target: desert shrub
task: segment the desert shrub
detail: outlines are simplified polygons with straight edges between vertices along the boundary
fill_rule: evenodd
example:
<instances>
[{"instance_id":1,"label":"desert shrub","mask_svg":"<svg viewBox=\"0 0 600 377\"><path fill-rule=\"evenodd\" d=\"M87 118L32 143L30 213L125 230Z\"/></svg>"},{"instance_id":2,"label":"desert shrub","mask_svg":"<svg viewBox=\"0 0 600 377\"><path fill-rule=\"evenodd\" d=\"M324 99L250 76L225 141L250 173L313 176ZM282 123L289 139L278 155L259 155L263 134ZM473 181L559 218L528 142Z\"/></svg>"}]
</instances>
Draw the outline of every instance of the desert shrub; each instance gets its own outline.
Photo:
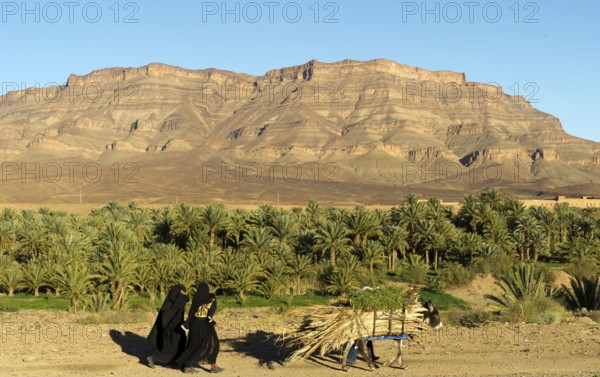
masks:
<instances>
[{"instance_id":1,"label":"desert shrub","mask_svg":"<svg viewBox=\"0 0 600 377\"><path fill-rule=\"evenodd\" d=\"M594 322L599 323L600 323L600 311L593 311L588 313L588 317L592 319Z\"/></svg>"},{"instance_id":2,"label":"desert shrub","mask_svg":"<svg viewBox=\"0 0 600 377\"><path fill-rule=\"evenodd\" d=\"M464 314L468 312L468 310L466 310L453 308L443 313L443 321L444 325L455 326L461 326L459 320Z\"/></svg>"},{"instance_id":3,"label":"desert shrub","mask_svg":"<svg viewBox=\"0 0 600 377\"><path fill-rule=\"evenodd\" d=\"M531 264L521 264L512 268L512 269L501 274L496 284L501 290L500 295L494 295L488 294L484 296L493 302L499 310L529 298L535 298L545 296L547 293L543 285L544 273L540 271L535 272L535 267Z\"/></svg>"},{"instance_id":4,"label":"desert shrub","mask_svg":"<svg viewBox=\"0 0 600 377\"><path fill-rule=\"evenodd\" d=\"M428 280L427 274L428 270L426 266L407 266L400 269L399 276L400 280L408 283L415 284L427 284Z\"/></svg>"},{"instance_id":5,"label":"desert shrub","mask_svg":"<svg viewBox=\"0 0 600 377\"><path fill-rule=\"evenodd\" d=\"M492 273L497 276L502 274L511 269L515 265L515 261L514 257L505 254L499 253L487 258L481 258L479 257L474 260L470 268L474 273L479 273L484 274Z\"/></svg>"},{"instance_id":6,"label":"desert shrub","mask_svg":"<svg viewBox=\"0 0 600 377\"><path fill-rule=\"evenodd\" d=\"M543 280L544 284L549 285L553 284L556 280L557 276L556 272L549 266L545 264L541 263L537 263L534 270L536 273L541 272L543 273L544 278Z\"/></svg>"},{"instance_id":7,"label":"desert shrub","mask_svg":"<svg viewBox=\"0 0 600 377\"><path fill-rule=\"evenodd\" d=\"M357 274L357 278L361 287L366 286L372 287L376 287L384 284L386 275L386 271L382 269L376 270L372 273L369 272L368 269L361 269L359 273Z\"/></svg>"},{"instance_id":8,"label":"desert shrub","mask_svg":"<svg viewBox=\"0 0 600 377\"><path fill-rule=\"evenodd\" d=\"M481 326L490 321L494 320L496 318L490 313L485 311L479 310L462 309L452 308L444 313L444 324L452 326L460 326L472 328Z\"/></svg>"},{"instance_id":9,"label":"desert shrub","mask_svg":"<svg viewBox=\"0 0 600 377\"><path fill-rule=\"evenodd\" d=\"M6 303L0 302L0 312L14 312L18 310L18 309L15 308L5 304Z\"/></svg>"},{"instance_id":10,"label":"desert shrub","mask_svg":"<svg viewBox=\"0 0 600 377\"><path fill-rule=\"evenodd\" d=\"M140 309L150 312L158 312L160 309L166 297L166 294L161 292L157 290L148 290L147 293L148 298L141 303Z\"/></svg>"},{"instance_id":11,"label":"desert shrub","mask_svg":"<svg viewBox=\"0 0 600 377\"><path fill-rule=\"evenodd\" d=\"M474 310L466 313L459 317L458 321L460 325L469 328L478 327L488 322L491 317L490 313L484 311Z\"/></svg>"},{"instance_id":12,"label":"desert shrub","mask_svg":"<svg viewBox=\"0 0 600 377\"><path fill-rule=\"evenodd\" d=\"M592 278L599 275L600 271L596 265L587 263L584 261L575 261L567 266L565 269L566 272L573 276L577 276L581 277Z\"/></svg>"},{"instance_id":13,"label":"desert shrub","mask_svg":"<svg viewBox=\"0 0 600 377\"><path fill-rule=\"evenodd\" d=\"M431 276L427 276L427 286L432 290L436 292L443 293L446 288L447 288L447 284L441 276L437 275L433 275Z\"/></svg>"},{"instance_id":14,"label":"desert shrub","mask_svg":"<svg viewBox=\"0 0 600 377\"><path fill-rule=\"evenodd\" d=\"M447 288L457 287L464 286L468 284L472 281L476 274L471 270L466 268L459 264L453 263L445 265L438 273L438 276Z\"/></svg>"},{"instance_id":15,"label":"desert shrub","mask_svg":"<svg viewBox=\"0 0 600 377\"><path fill-rule=\"evenodd\" d=\"M505 320L512 322L549 323L553 323L560 322L567 313L560 304L552 299L552 292L544 287L544 272L538 269L537 273L535 266L531 264L521 264L502 274L496 283L502 292L498 295L486 295L485 297L493 302L493 305Z\"/></svg>"},{"instance_id":16,"label":"desert shrub","mask_svg":"<svg viewBox=\"0 0 600 377\"><path fill-rule=\"evenodd\" d=\"M408 283L415 284L428 284L428 266L424 263L422 258L417 255L411 254L405 262L403 262L398 271L398 275L400 280Z\"/></svg>"},{"instance_id":17,"label":"desert shrub","mask_svg":"<svg viewBox=\"0 0 600 377\"><path fill-rule=\"evenodd\" d=\"M503 311L501 315L503 319L509 322L522 322L544 324L560 323L564 317L565 318L567 313L563 307L549 297L531 297L520 301L513 302Z\"/></svg>"},{"instance_id":18,"label":"desert shrub","mask_svg":"<svg viewBox=\"0 0 600 377\"><path fill-rule=\"evenodd\" d=\"M83 303L84 310L92 312L99 312L109 310L111 306L110 298L110 294L100 291L98 291L84 298Z\"/></svg>"}]
</instances>

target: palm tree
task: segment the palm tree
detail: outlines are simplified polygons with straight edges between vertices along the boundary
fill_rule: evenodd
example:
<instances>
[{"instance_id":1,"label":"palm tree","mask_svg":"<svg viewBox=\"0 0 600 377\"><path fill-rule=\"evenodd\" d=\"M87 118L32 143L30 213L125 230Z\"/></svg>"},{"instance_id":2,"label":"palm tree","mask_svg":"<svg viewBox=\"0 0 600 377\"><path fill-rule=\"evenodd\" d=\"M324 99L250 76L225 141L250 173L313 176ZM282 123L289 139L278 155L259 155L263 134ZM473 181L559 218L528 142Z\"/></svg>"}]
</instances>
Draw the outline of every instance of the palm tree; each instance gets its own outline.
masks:
<instances>
[{"instance_id":1,"label":"palm tree","mask_svg":"<svg viewBox=\"0 0 600 377\"><path fill-rule=\"evenodd\" d=\"M208 227L210 235L210 239L209 244L211 248L214 243L215 234L220 230L225 228L226 226L228 214L226 209L223 203L219 202L212 202L203 209L202 214L202 218Z\"/></svg>"},{"instance_id":2,"label":"palm tree","mask_svg":"<svg viewBox=\"0 0 600 377\"><path fill-rule=\"evenodd\" d=\"M468 226L468 230L471 232L477 232L477 228L476 221L478 209L478 199L472 194L465 194L463 198L464 203L459 210L458 214L458 218L463 226Z\"/></svg>"},{"instance_id":3,"label":"palm tree","mask_svg":"<svg viewBox=\"0 0 600 377\"><path fill-rule=\"evenodd\" d=\"M538 233L542 230L536 218L532 216L524 216L519 220L517 222L517 230L523 233L523 237L525 241L525 259L528 260L534 255L531 255L530 250L533 251L531 243L533 235ZM537 256L536 254L534 260L537 261Z\"/></svg>"},{"instance_id":4,"label":"palm tree","mask_svg":"<svg viewBox=\"0 0 600 377\"><path fill-rule=\"evenodd\" d=\"M568 203L561 202L563 203L556 203L554 206L554 212L557 224L559 228L560 240L561 244L565 242L567 237L567 231L569 224L570 215L572 210Z\"/></svg>"},{"instance_id":5,"label":"palm tree","mask_svg":"<svg viewBox=\"0 0 600 377\"><path fill-rule=\"evenodd\" d=\"M596 267L598 264L598 257L600 254L600 241L595 238L571 237L568 243L566 243L563 247L567 254L566 260L572 263L579 263L586 265L590 268Z\"/></svg>"},{"instance_id":6,"label":"palm tree","mask_svg":"<svg viewBox=\"0 0 600 377\"><path fill-rule=\"evenodd\" d=\"M544 233L539 231L532 234L530 243L533 254L533 262L536 264L540 255L548 255L549 250L547 248L546 237Z\"/></svg>"},{"instance_id":7,"label":"palm tree","mask_svg":"<svg viewBox=\"0 0 600 377\"><path fill-rule=\"evenodd\" d=\"M379 228L380 224L377 218L370 212L361 206L355 207L355 209L346 220L346 224L350 234L354 236L354 243L364 243L368 237L374 236L380 233Z\"/></svg>"},{"instance_id":8,"label":"palm tree","mask_svg":"<svg viewBox=\"0 0 600 377\"><path fill-rule=\"evenodd\" d=\"M240 303L243 305L246 299L245 294L258 286L260 274L258 266L252 259L248 258L245 262L238 264L232 273L227 283L228 287L233 289L237 292Z\"/></svg>"},{"instance_id":9,"label":"palm tree","mask_svg":"<svg viewBox=\"0 0 600 377\"><path fill-rule=\"evenodd\" d=\"M201 221L201 214L198 207L188 204L182 203L176 207L174 212L174 216L171 229L175 232L183 234L186 238L188 242L192 237L194 230L200 227Z\"/></svg>"},{"instance_id":10,"label":"palm tree","mask_svg":"<svg viewBox=\"0 0 600 377\"><path fill-rule=\"evenodd\" d=\"M179 282L176 281L176 275L179 268L184 262L184 258L180 249L174 244L154 244L151 249L151 253L153 257L151 260L151 265L153 280L156 284L161 294L166 293L169 286Z\"/></svg>"},{"instance_id":11,"label":"palm tree","mask_svg":"<svg viewBox=\"0 0 600 377\"><path fill-rule=\"evenodd\" d=\"M73 262L56 271L56 280L61 289L68 295L70 310L76 313L80 298L86 294L92 287L91 280L94 276L90 272L87 264L81 261L73 261Z\"/></svg>"},{"instance_id":12,"label":"palm tree","mask_svg":"<svg viewBox=\"0 0 600 377\"><path fill-rule=\"evenodd\" d=\"M483 230L484 239L489 242L494 244L500 248L507 253L511 251L513 246L511 240L504 218L497 213L493 213L493 215L489 218L488 222L484 225Z\"/></svg>"},{"instance_id":13,"label":"palm tree","mask_svg":"<svg viewBox=\"0 0 600 377\"><path fill-rule=\"evenodd\" d=\"M382 242L387 253L389 261L388 262L388 269L392 271L396 271L396 260L398 252L402 255L402 259L405 260L406 256L406 251L408 247L407 234L404 229L399 226L394 225L392 226L388 226L384 228Z\"/></svg>"},{"instance_id":14,"label":"palm tree","mask_svg":"<svg viewBox=\"0 0 600 377\"><path fill-rule=\"evenodd\" d=\"M262 228L254 228L248 231L248 232L244 237L241 243L241 245L247 252L256 254L261 253L268 253L273 244L273 237L271 233L268 228L260 227Z\"/></svg>"},{"instance_id":15,"label":"palm tree","mask_svg":"<svg viewBox=\"0 0 600 377\"><path fill-rule=\"evenodd\" d=\"M288 282L287 268L284 263L278 262L280 263L274 263L266 269L264 276L264 280L260 282L258 289L259 293L267 299L271 299L278 296L285 288Z\"/></svg>"},{"instance_id":16,"label":"palm tree","mask_svg":"<svg viewBox=\"0 0 600 377\"><path fill-rule=\"evenodd\" d=\"M306 255L300 255L296 254L290 262L289 268L294 281L294 286L295 294L297 295L301 294L301 288L302 280L313 275L316 270L314 265L310 257Z\"/></svg>"},{"instance_id":17,"label":"palm tree","mask_svg":"<svg viewBox=\"0 0 600 377\"><path fill-rule=\"evenodd\" d=\"M437 270L443 256L444 250L448 248L455 242L456 238L456 230L452 223L446 218L442 218L434 222L434 230L439 236L439 240L433 242L434 260L434 269Z\"/></svg>"},{"instance_id":18,"label":"palm tree","mask_svg":"<svg viewBox=\"0 0 600 377\"><path fill-rule=\"evenodd\" d=\"M473 262L476 251L479 249L480 244L483 242L480 236L476 233L462 233L460 237L460 249L469 255L469 262Z\"/></svg>"},{"instance_id":19,"label":"palm tree","mask_svg":"<svg viewBox=\"0 0 600 377\"><path fill-rule=\"evenodd\" d=\"M517 229L513 232L512 236L515 246L517 252L519 256L521 262L524 262L525 260L526 251L528 250L528 241L526 237L524 232L518 229Z\"/></svg>"},{"instance_id":20,"label":"palm tree","mask_svg":"<svg viewBox=\"0 0 600 377\"><path fill-rule=\"evenodd\" d=\"M336 261L336 257L337 253L344 254L350 250L349 244L349 240L346 236L349 234L343 223L328 221L327 220L321 223L315 234L314 238L315 240L314 249L323 255L328 252L330 259L330 263L333 268L337 268Z\"/></svg>"},{"instance_id":21,"label":"palm tree","mask_svg":"<svg viewBox=\"0 0 600 377\"><path fill-rule=\"evenodd\" d=\"M2 274L0 277L0 284L7 292L9 297L12 297L14 295L14 291L20 289L22 286L22 274L21 269L19 263L14 262L3 269Z\"/></svg>"},{"instance_id":22,"label":"palm tree","mask_svg":"<svg viewBox=\"0 0 600 377\"><path fill-rule=\"evenodd\" d=\"M64 217L61 217L46 215L43 220L45 224L45 232L48 239L48 243L51 244L53 240L63 237L70 231L68 228L67 223Z\"/></svg>"},{"instance_id":23,"label":"palm tree","mask_svg":"<svg viewBox=\"0 0 600 377\"><path fill-rule=\"evenodd\" d=\"M233 240L235 249L239 249L240 245L240 241L244 232L246 231L247 227L247 220L248 216L247 212L241 209L235 209L229 217L226 226L227 233L229 237Z\"/></svg>"},{"instance_id":24,"label":"palm tree","mask_svg":"<svg viewBox=\"0 0 600 377\"><path fill-rule=\"evenodd\" d=\"M99 267L99 272L104 279L109 283L109 292L111 296L111 305L113 309L120 308L124 306L126 292L129 286L135 282L136 276L136 269L138 264L135 251L124 242L116 242L113 246L106 250L102 256L101 263Z\"/></svg>"},{"instance_id":25,"label":"palm tree","mask_svg":"<svg viewBox=\"0 0 600 377\"><path fill-rule=\"evenodd\" d=\"M416 201L416 197L413 195L409 195L400 210L399 217L399 224L404 227L408 234L408 238L413 254L416 253L416 250L419 239L418 233L421 221L425 219L425 208L422 202Z\"/></svg>"},{"instance_id":26,"label":"palm tree","mask_svg":"<svg viewBox=\"0 0 600 377\"><path fill-rule=\"evenodd\" d=\"M136 238L132 231L125 227L124 223L116 222L109 223L101 230L98 245L98 251L102 254L107 250L114 248L119 244L138 245L140 244L136 242Z\"/></svg>"},{"instance_id":27,"label":"palm tree","mask_svg":"<svg viewBox=\"0 0 600 377\"><path fill-rule=\"evenodd\" d=\"M500 211L502 208L503 202L502 198L502 194L496 189L489 189L491 190L484 191L480 193L479 198L480 202L485 205L489 205L492 210L496 211Z\"/></svg>"},{"instance_id":28,"label":"palm tree","mask_svg":"<svg viewBox=\"0 0 600 377\"><path fill-rule=\"evenodd\" d=\"M33 261L29 261L22 265L22 286L32 291L35 297L39 296L39 290L45 283L47 279L47 272L40 262Z\"/></svg>"},{"instance_id":29,"label":"palm tree","mask_svg":"<svg viewBox=\"0 0 600 377\"><path fill-rule=\"evenodd\" d=\"M144 295L146 291L153 283L155 279L152 273L152 266L149 261L145 260L139 263L135 269L133 278L132 283L139 289L140 295Z\"/></svg>"},{"instance_id":30,"label":"palm tree","mask_svg":"<svg viewBox=\"0 0 600 377\"><path fill-rule=\"evenodd\" d=\"M18 224L17 220L12 221L4 220L0 222L0 251L15 244L17 238L16 231L17 227L18 229Z\"/></svg>"},{"instance_id":31,"label":"palm tree","mask_svg":"<svg viewBox=\"0 0 600 377\"><path fill-rule=\"evenodd\" d=\"M173 239L174 230L172 229L176 212L173 208L169 206L164 208L160 210L152 210L150 215L154 226L154 234L155 242L170 243Z\"/></svg>"},{"instance_id":32,"label":"palm tree","mask_svg":"<svg viewBox=\"0 0 600 377\"><path fill-rule=\"evenodd\" d=\"M282 214L273 218L270 225L271 230L274 237L281 243L287 245L294 245L299 233L298 224L294 221L293 217L287 214Z\"/></svg>"},{"instance_id":33,"label":"palm tree","mask_svg":"<svg viewBox=\"0 0 600 377\"><path fill-rule=\"evenodd\" d=\"M485 226L489 226L489 223L495 219L499 219L499 212L493 210L491 206L483 203L479 203L476 209L475 217L474 217L473 221L476 227L477 234L483 235Z\"/></svg>"},{"instance_id":34,"label":"palm tree","mask_svg":"<svg viewBox=\"0 0 600 377\"><path fill-rule=\"evenodd\" d=\"M509 229L515 229L520 221L526 214L526 210L523 202L512 198L506 198L504 206L507 217L507 222Z\"/></svg>"},{"instance_id":35,"label":"palm tree","mask_svg":"<svg viewBox=\"0 0 600 377\"><path fill-rule=\"evenodd\" d=\"M306 210L308 214L310 219L315 223L316 223L321 211L320 206L317 200L310 200L307 205Z\"/></svg>"},{"instance_id":36,"label":"palm tree","mask_svg":"<svg viewBox=\"0 0 600 377\"><path fill-rule=\"evenodd\" d=\"M151 241L153 234L153 225L148 211L143 209L139 209L130 211L127 221L128 226L135 236L138 242L142 244L146 244Z\"/></svg>"},{"instance_id":37,"label":"palm tree","mask_svg":"<svg viewBox=\"0 0 600 377\"><path fill-rule=\"evenodd\" d=\"M48 244L48 239L46 233L39 224L32 222L28 222L19 230L18 239L21 245L21 253L25 259L37 259L45 252Z\"/></svg>"},{"instance_id":38,"label":"palm tree","mask_svg":"<svg viewBox=\"0 0 600 377\"><path fill-rule=\"evenodd\" d=\"M341 259L339 267L334 269L329 278L329 284L327 288L329 292L340 294L341 298L345 299L348 292L355 290L359 288L359 283L357 278L357 274L360 268L360 265L358 261L354 256L350 256L350 257Z\"/></svg>"},{"instance_id":39,"label":"palm tree","mask_svg":"<svg viewBox=\"0 0 600 377\"><path fill-rule=\"evenodd\" d=\"M127 214L127 207L123 206L116 201L109 201L102 210L102 212L107 214L110 220L116 222L125 221Z\"/></svg>"},{"instance_id":40,"label":"palm tree","mask_svg":"<svg viewBox=\"0 0 600 377\"><path fill-rule=\"evenodd\" d=\"M486 242L481 242L477 251L478 255L476 259L484 260L488 260L498 256L498 255L502 254L502 249L497 246L498 245L488 243Z\"/></svg>"},{"instance_id":41,"label":"palm tree","mask_svg":"<svg viewBox=\"0 0 600 377\"><path fill-rule=\"evenodd\" d=\"M374 271L374 266L381 263L385 255L383 246L378 242L373 240L369 240L362 244L361 249L360 247L363 260L368 264L369 268L369 272L372 274Z\"/></svg>"},{"instance_id":42,"label":"palm tree","mask_svg":"<svg viewBox=\"0 0 600 377\"><path fill-rule=\"evenodd\" d=\"M540 227L545 235L546 245L546 249L551 255L554 254L556 237L557 221L554 212L551 211L544 207L538 206L533 206L529 208L529 211L533 217L537 219Z\"/></svg>"},{"instance_id":43,"label":"palm tree","mask_svg":"<svg viewBox=\"0 0 600 377\"><path fill-rule=\"evenodd\" d=\"M2 211L1 217L6 221L10 222L18 219L18 215L14 208L10 207L5 207Z\"/></svg>"},{"instance_id":44,"label":"palm tree","mask_svg":"<svg viewBox=\"0 0 600 377\"><path fill-rule=\"evenodd\" d=\"M281 213L282 210L268 204L261 204L257 210L251 212L247 222L255 227L262 228L267 227L274 217Z\"/></svg>"},{"instance_id":45,"label":"palm tree","mask_svg":"<svg viewBox=\"0 0 600 377\"><path fill-rule=\"evenodd\" d=\"M443 240L441 236L435 232L435 225L433 221L429 220L422 219L419 223L415 233L415 237L418 241L419 244L423 246L425 264L429 267L429 254L434 248L438 248L442 246Z\"/></svg>"}]
</instances>

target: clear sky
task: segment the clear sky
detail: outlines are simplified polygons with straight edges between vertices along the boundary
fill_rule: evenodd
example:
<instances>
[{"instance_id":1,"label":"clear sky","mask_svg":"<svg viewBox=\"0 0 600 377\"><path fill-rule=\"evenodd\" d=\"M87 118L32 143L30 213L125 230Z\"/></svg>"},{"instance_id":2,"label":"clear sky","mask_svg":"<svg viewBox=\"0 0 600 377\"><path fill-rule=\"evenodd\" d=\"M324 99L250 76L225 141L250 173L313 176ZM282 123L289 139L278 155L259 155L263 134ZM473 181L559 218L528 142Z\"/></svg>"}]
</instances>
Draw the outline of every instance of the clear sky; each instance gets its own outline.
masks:
<instances>
[{"instance_id":1,"label":"clear sky","mask_svg":"<svg viewBox=\"0 0 600 377\"><path fill-rule=\"evenodd\" d=\"M313 59L330 62L346 59L366 60L384 58L427 69L465 72L469 81L500 84L509 95L517 91L535 101L534 107L559 117L568 133L600 142L599 103L600 73L600 2L594 1L439 1L360 1L356 0L318 1L194 1L190 0L160 1L59 1L1 1L2 57L0 61L0 81L3 85L2 92L13 83L24 83L26 87L55 82L63 84L71 73L84 74L99 68L143 66L151 62L160 62L192 69L217 68L260 75L271 69L301 64Z\"/></svg>"}]
</instances>

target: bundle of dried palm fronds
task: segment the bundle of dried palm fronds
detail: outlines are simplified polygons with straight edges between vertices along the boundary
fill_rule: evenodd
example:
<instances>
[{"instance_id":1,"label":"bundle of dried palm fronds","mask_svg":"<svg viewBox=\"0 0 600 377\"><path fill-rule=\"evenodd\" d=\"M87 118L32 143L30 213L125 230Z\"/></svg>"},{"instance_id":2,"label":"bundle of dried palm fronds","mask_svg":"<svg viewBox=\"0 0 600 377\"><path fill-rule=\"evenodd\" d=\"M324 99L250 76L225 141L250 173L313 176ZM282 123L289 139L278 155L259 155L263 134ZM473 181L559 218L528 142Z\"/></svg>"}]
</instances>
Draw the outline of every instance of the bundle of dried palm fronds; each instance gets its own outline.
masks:
<instances>
[{"instance_id":1,"label":"bundle of dried palm fronds","mask_svg":"<svg viewBox=\"0 0 600 377\"><path fill-rule=\"evenodd\" d=\"M286 337L286 346L292 351L288 358L289 362L307 358L319 349L321 356L331 351L340 350L350 341L371 336L377 336L409 334L412 339L416 338L422 329L423 312L427 310L418 303L418 297L415 293L403 297L403 307L398 309L391 308L385 311L374 311L370 308L356 308L345 306L317 306L293 309L287 313L288 319L301 318L300 325Z\"/></svg>"}]
</instances>

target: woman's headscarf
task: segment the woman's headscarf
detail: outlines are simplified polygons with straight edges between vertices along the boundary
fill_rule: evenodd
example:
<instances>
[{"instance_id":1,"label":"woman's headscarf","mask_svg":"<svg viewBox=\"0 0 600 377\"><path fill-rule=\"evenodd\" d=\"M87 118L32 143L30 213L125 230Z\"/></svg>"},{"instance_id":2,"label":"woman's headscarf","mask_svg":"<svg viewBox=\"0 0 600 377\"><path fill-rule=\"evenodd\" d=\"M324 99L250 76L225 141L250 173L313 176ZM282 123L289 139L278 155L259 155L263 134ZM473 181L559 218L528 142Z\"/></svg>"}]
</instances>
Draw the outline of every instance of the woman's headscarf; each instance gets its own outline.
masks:
<instances>
[{"instance_id":1,"label":"woman's headscarf","mask_svg":"<svg viewBox=\"0 0 600 377\"><path fill-rule=\"evenodd\" d=\"M182 320L186 302L189 301L188 297L182 294L181 291L185 291L185 287L179 283L171 288L165 299L152 329L147 339L159 350L162 350L165 339L165 337L171 336L167 333L175 330Z\"/></svg>"},{"instance_id":2,"label":"woman's headscarf","mask_svg":"<svg viewBox=\"0 0 600 377\"><path fill-rule=\"evenodd\" d=\"M167 309L177 302L177 300L179 297L181 291L185 291L185 287L181 284L177 284L171 288L160 310L161 311Z\"/></svg>"},{"instance_id":3,"label":"woman's headscarf","mask_svg":"<svg viewBox=\"0 0 600 377\"><path fill-rule=\"evenodd\" d=\"M209 291L209 286L205 282L201 282L198 286L193 298L188 317L188 320L193 317L198 310L201 305L211 303L211 299Z\"/></svg>"}]
</instances>

